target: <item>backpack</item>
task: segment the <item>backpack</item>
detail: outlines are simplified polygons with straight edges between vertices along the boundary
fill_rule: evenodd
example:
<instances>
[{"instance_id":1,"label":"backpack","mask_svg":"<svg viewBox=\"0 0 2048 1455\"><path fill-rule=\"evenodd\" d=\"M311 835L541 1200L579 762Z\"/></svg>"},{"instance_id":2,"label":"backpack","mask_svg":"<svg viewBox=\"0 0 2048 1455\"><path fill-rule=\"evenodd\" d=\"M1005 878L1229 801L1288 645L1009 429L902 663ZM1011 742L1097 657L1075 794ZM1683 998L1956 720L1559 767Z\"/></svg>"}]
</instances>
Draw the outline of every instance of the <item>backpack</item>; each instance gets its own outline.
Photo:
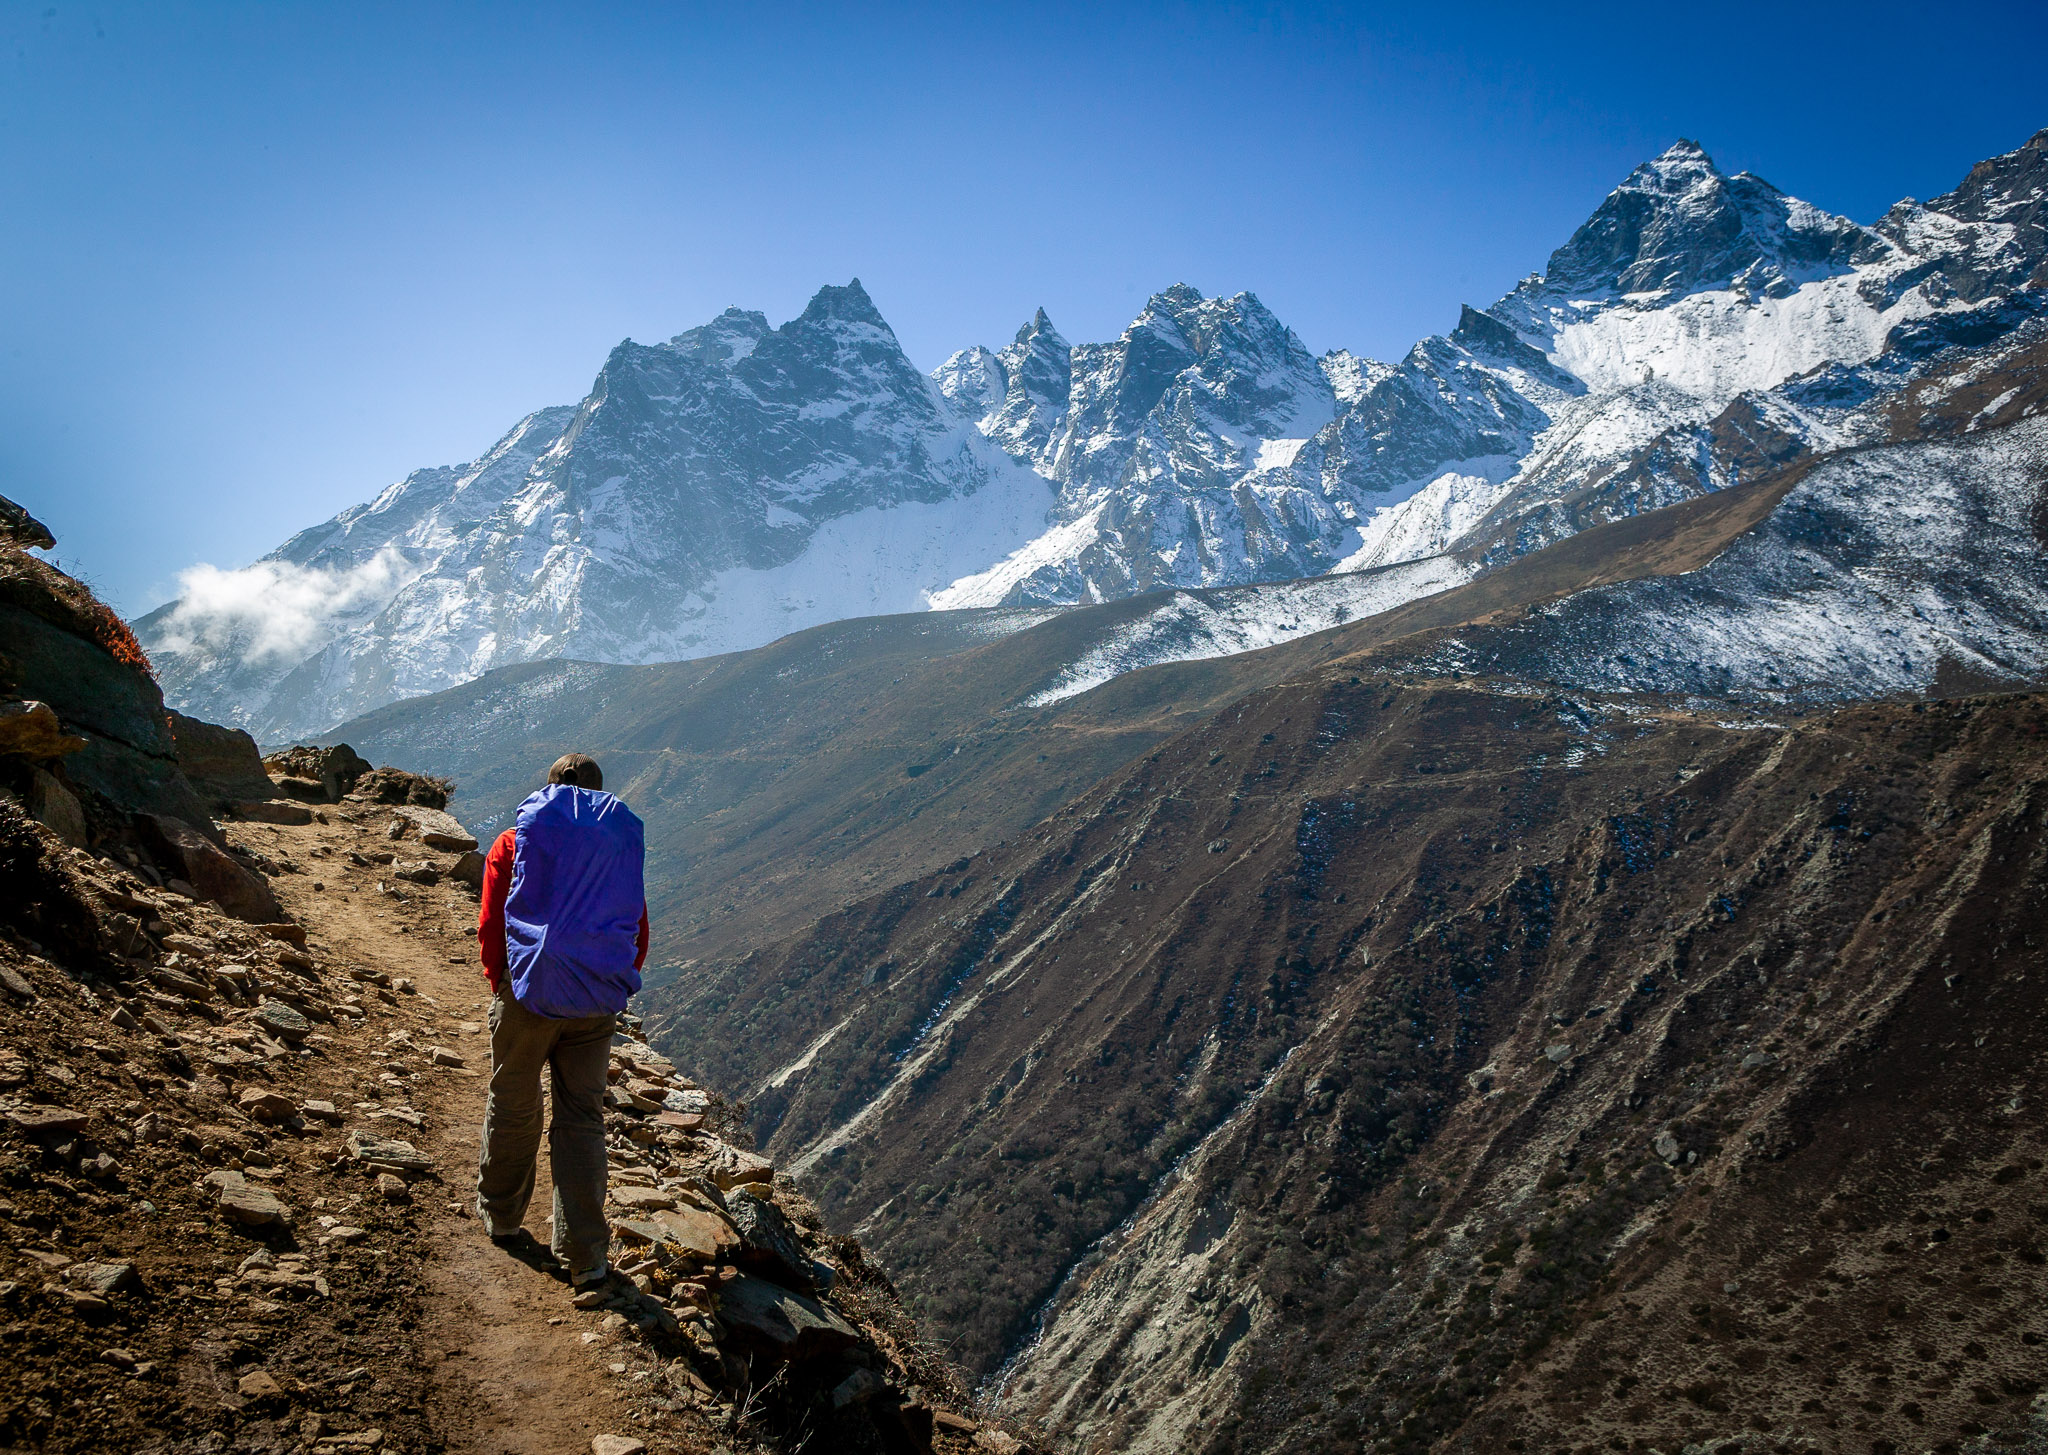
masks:
<instances>
[{"instance_id":1,"label":"backpack","mask_svg":"<svg viewBox=\"0 0 2048 1455\"><path fill-rule=\"evenodd\" d=\"M507 958L513 996L525 1009L544 1017L566 1019L621 1012L642 984L636 961L638 928L644 909L644 824L630 809L610 793L553 783L524 799L515 816L515 860L505 907Z\"/></svg>"}]
</instances>

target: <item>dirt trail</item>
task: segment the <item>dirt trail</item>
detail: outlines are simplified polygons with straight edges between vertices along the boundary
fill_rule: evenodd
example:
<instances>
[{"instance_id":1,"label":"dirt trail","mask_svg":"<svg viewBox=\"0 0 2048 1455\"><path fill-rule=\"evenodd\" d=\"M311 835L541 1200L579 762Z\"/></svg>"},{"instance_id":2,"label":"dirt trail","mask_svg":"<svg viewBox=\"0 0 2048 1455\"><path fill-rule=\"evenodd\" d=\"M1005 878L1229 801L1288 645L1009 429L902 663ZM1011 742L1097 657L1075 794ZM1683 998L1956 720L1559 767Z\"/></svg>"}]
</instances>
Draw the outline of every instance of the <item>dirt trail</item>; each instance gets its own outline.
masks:
<instances>
[{"instance_id":1,"label":"dirt trail","mask_svg":"<svg viewBox=\"0 0 2048 1455\"><path fill-rule=\"evenodd\" d=\"M274 881L287 911L340 959L413 982L417 993L396 995L395 1015L372 1019L366 1034L372 1045L401 1028L423 1046L444 1046L462 1056L465 1066L415 1071L402 1095L426 1120L408 1139L433 1156L439 1179L414 1186L413 1216L426 1253L419 1294L424 1307L417 1347L433 1376L432 1426L450 1451L492 1455L561 1455L589 1450L593 1435L632 1429L624 1402L611 1391L600 1342L585 1346L567 1286L547 1263L549 1178L544 1146L536 1200L525 1224L536 1242L523 1257L493 1245L469 1211L488 1072L485 983L474 950L475 901L454 883L420 886L392 880L388 870L348 864L348 853L368 843L360 826L338 822L297 827L237 825L236 834L268 853L283 851L310 871ZM377 1079L385 1068L366 1059L359 1091L389 1101L401 1094ZM379 892L380 879L398 894Z\"/></svg>"}]
</instances>

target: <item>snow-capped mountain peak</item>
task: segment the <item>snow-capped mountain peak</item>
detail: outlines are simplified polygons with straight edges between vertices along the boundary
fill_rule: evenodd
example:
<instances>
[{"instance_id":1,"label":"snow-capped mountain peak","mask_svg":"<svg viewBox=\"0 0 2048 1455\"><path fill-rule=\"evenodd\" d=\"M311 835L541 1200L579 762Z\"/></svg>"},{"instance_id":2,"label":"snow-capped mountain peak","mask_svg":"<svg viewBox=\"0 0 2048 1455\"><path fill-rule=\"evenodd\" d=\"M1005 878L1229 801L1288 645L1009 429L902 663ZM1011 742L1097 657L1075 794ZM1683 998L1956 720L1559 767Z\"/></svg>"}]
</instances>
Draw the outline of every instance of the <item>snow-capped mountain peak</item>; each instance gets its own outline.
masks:
<instances>
[{"instance_id":1,"label":"snow-capped mountain peak","mask_svg":"<svg viewBox=\"0 0 2048 1455\"><path fill-rule=\"evenodd\" d=\"M935 606L1054 606L1150 591L1266 582L1416 562L1418 569L1376 576L1375 601L1404 581L1435 590L1598 523L1746 481L1800 456L1878 439L1905 391L1958 350L1985 348L2048 313L2048 131L1928 203L1903 203L1869 228L1808 205L1749 173L1724 174L1700 145L1682 140L1627 175L1539 272L1390 365L1335 350L1319 359L1251 292L1210 297L1182 282L1153 295L1114 340L1070 345L1041 308L1001 348L969 347L920 376L860 282L820 289L800 315L777 327L739 307L659 344L620 343L581 403L533 413L474 464L418 472L242 572L195 573L189 595L140 623L175 703L279 738L506 663L563 654L633 662L729 650L834 617Z\"/></svg>"},{"instance_id":2,"label":"snow-capped mountain peak","mask_svg":"<svg viewBox=\"0 0 2048 1455\"><path fill-rule=\"evenodd\" d=\"M725 366L747 356L771 330L765 315L759 312L744 310L734 306L727 309L711 322L677 335L669 340L668 347L690 355L713 367Z\"/></svg>"},{"instance_id":3,"label":"snow-capped mountain peak","mask_svg":"<svg viewBox=\"0 0 2048 1455\"><path fill-rule=\"evenodd\" d=\"M1721 486L1792 449L1849 443L1863 426L1851 406L1877 385L1862 381L1827 406L1762 398L1829 370L1864 369L1892 346L1938 350L1951 320L2048 281L2042 225L2048 133L1978 168L1957 192L1868 228L1813 207L1749 173L1724 174L1700 144L1683 139L1630 173L1538 273L1488 309L1465 308L1450 334L1421 341L1395 366L1333 353L1315 362L1251 294L1209 300L1184 283L1154 295L1118 341L1073 349L1073 383L1061 431L1048 449L1023 449L999 430L992 437L1051 476L1061 491L1047 534L1006 561L941 593L941 604L1093 600L1157 586L1209 586L1331 569L1359 569L1449 550L1463 542L1485 564L1541 545L1583 525ZM1980 331L2011 327L2033 305L1969 326ZM1758 460L1717 453L1762 438ZM1740 404L1744 424L1715 424Z\"/></svg>"},{"instance_id":4,"label":"snow-capped mountain peak","mask_svg":"<svg viewBox=\"0 0 2048 1455\"><path fill-rule=\"evenodd\" d=\"M1543 278L1548 290L1576 295L1645 294L1734 284L1742 279L1759 289L1786 289L1794 283L1844 269L1873 240L1867 229L1788 197L1766 181L1747 172L1726 177L1697 143L1681 139L1657 158L1637 168L1550 259Z\"/></svg>"},{"instance_id":5,"label":"snow-capped mountain peak","mask_svg":"<svg viewBox=\"0 0 2048 1455\"><path fill-rule=\"evenodd\" d=\"M242 572L196 577L185 597L138 622L170 695L206 716L246 725L267 741L315 731L396 698L450 686L499 665L564 654L619 662L671 659L753 646L822 620L924 607L930 594L1041 530L1051 489L947 410L857 282L821 289L797 318L771 329L762 315L735 308L660 345L624 341L612 351L583 402L532 414L476 464L418 472ZM249 651L277 600L303 602L286 650Z\"/></svg>"}]
</instances>

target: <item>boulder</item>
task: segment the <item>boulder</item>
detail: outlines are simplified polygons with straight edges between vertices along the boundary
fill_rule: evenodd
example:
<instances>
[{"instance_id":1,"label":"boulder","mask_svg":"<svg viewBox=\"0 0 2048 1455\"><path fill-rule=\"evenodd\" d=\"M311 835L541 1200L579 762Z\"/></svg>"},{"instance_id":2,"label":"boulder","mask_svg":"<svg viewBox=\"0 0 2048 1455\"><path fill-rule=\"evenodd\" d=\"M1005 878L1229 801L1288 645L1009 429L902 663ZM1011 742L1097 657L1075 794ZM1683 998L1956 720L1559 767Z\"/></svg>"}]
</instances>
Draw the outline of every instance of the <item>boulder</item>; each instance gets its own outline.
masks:
<instances>
[{"instance_id":1,"label":"boulder","mask_svg":"<svg viewBox=\"0 0 2048 1455\"><path fill-rule=\"evenodd\" d=\"M811 1259L786 1216L771 1202L742 1187L728 1196L727 1203L732 1222L742 1241L739 1262L807 1292L815 1289Z\"/></svg>"},{"instance_id":2,"label":"boulder","mask_svg":"<svg viewBox=\"0 0 2048 1455\"><path fill-rule=\"evenodd\" d=\"M247 731L206 722L169 709L167 713L176 762L185 776L201 794L214 803L242 799L269 799L272 791L257 745Z\"/></svg>"},{"instance_id":3,"label":"boulder","mask_svg":"<svg viewBox=\"0 0 2048 1455\"><path fill-rule=\"evenodd\" d=\"M402 804L394 809L394 814L413 823L421 842L428 847L448 852L469 852L479 848L478 841L454 818L443 810Z\"/></svg>"},{"instance_id":4,"label":"boulder","mask_svg":"<svg viewBox=\"0 0 2048 1455\"><path fill-rule=\"evenodd\" d=\"M71 847L85 848L89 841L88 825L83 808L76 796L51 773L39 767L31 767L27 806L31 816Z\"/></svg>"},{"instance_id":5,"label":"boulder","mask_svg":"<svg viewBox=\"0 0 2048 1455\"><path fill-rule=\"evenodd\" d=\"M336 802L354 790L359 782L372 771L372 765L347 745L318 746L301 744L263 759L263 769L284 788L288 779L292 785L285 790L293 797L306 796L317 801ZM318 785L317 799L305 790L307 784Z\"/></svg>"},{"instance_id":6,"label":"boulder","mask_svg":"<svg viewBox=\"0 0 2048 1455\"><path fill-rule=\"evenodd\" d=\"M31 700L0 700L0 755L18 756L34 760L51 760L82 750L88 746L87 740L65 732L56 712L44 702Z\"/></svg>"},{"instance_id":7,"label":"boulder","mask_svg":"<svg viewBox=\"0 0 2048 1455\"><path fill-rule=\"evenodd\" d=\"M480 891L482 887L486 863L484 854L472 850L461 854L458 860L448 871L448 877L467 886L473 890Z\"/></svg>"},{"instance_id":8,"label":"boulder","mask_svg":"<svg viewBox=\"0 0 2048 1455\"><path fill-rule=\"evenodd\" d=\"M125 1262L83 1262L72 1264L64 1270L64 1278L103 1298L140 1287L140 1280L133 1265Z\"/></svg>"},{"instance_id":9,"label":"boulder","mask_svg":"<svg viewBox=\"0 0 2048 1455\"><path fill-rule=\"evenodd\" d=\"M347 796L358 802L416 806L437 809L445 808L452 785L447 780L388 767L365 773Z\"/></svg>"},{"instance_id":10,"label":"boulder","mask_svg":"<svg viewBox=\"0 0 2048 1455\"><path fill-rule=\"evenodd\" d=\"M712 1138L711 1156L708 1173L721 1192L747 1184L772 1182L774 1167L771 1161Z\"/></svg>"},{"instance_id":11,"label":"boulder","mask_svg":"<svg viewBox=\"0 0 2048 1455\"><path fill-rule=\"evenodd\" d=\"M652 1213L650 1221L661 1230L662 1241L674 1244L684 1254L703 1262L714 1261L740 1244L739 1235L728 1221L716 1214L693 1206L683 1206Z\"/></svg>"},{"instance_id":12,"label":"boulder","mask_svg":"<svg viewBox=\"0 0 2048 1455\"><path fill-rule=\"evenodd\" d=\"M273 789L287 798L306 803L322 803L330 801L320 780L289 775L279 775L272 779Z\"/></svg>"},{"instance_id":13,"label":"boulder","mask_svg":"<svg viewBox=\"0 0 2048 1455\"><path fill-rule=\"evenodd\" d=\"M210 900L232 916L255 924L280 921L283 913L268 882L234 860L190 824L176 817L140 812L133 817L138 833L155 858L174 876L189 884L200 898Z\"/></svg>"},{"instance_id":14,"label":"boulder","mask_svg":"<svg viewBox=\"0 0 2048 1455\"><path fill-rule=\"evenodd\" d=\"M661 1224L644 1219L622 1218L612 1224L613 1231L626 1243L638 1245L655 1245L665 1241L666 1231Z\"/></svg>"},{"instance_id":15,"label":"boulder","mask_svg":"<svg viewBox=\"0 0 2048 1455\"><path fill-rule=\"evenodd\" d=\"M351 1157L370 1166L405 1173L423 1173L432 1169L432 1159L407 1142L382 1138L357 1128L348 1134L345 1145Z\"/></svg>"},{"instance_id":16,"label":"boulder","mask_svg":"<svg viewBox=\"0 0 2048 1455\"><path fill-rule=\"evenodd\" d=\"M266 1371L259 1369L240 1377L236 1387L241 1396L254 1400L267 1400L281 1397L284 1391L275 1378Z\"/></svg>"},{"instance_id":17,"label":"boulder","mask_svg":"<svg viewBox=\"0 0 2048 1455\"><path fill-rule=\"evenodd\" d=\"M275 1124L286 1121L297 1114L298 1109L290 1098L270 1089L251 1086L242 1091L237 1102L238 1109L258 1121Z\"/></svg>"},{"instance_id":18,"label":"boulder","mask_svg":"<svg viewBox=\"0 0 2048 1455\"><path fill-rule=\"evenodd\" d=\"M756 1276L743 1274L722 1286L719 1316L739 1342L779 1359L802 1360L835 1353L857 1344L859 1337L853 1327L828 1307L799 1293Z\"/></svg>"},{"instance_id":19,"label":"boulder","mask_svg":"<svg viewBox=\"0 0 2048 1455\"><path fill-rule=\"evenodd\" d=\"M45 563L21 553L0 553L0 644L4 642L12 697L41 701L60 719L71 748L65 764L68 782L95 790L124 808L174 816L197 825L207 822L206 805L177 767L162 695L130 630L81 584Z\"/></svg>"},{"instance_id":20,"label":"boulder","mask_svg":"<svg viewBox=\"0 0 2048 1455\"><path fill-rule=\"evenodd\" d=\"M46 526L15 501L0 494L0 538L24 548L52 549L55 545L54 536Z\"/></svg>"},{"instance_id":21,"label":"boulder","mask_svg":"<svg viewBox=\"0 0 2048 1455\"><path fill-rule=\"evenodd\" d=\"M630 1210L649 1211L672 1209L677 1204L674 1195L653 1187L623 1186L610 1189L610 1198L616 1205Z\"/></svg>"},{"instance_id":22,"label":"boulder","mask_svg":"<svg viewBox=\"0 0 2048 1455\"><path fill-rule=\"evenodd\" d=\"M272 1193L266 1189L248 1184L237 1174L229 1174L232 1180L224 1178L218 1184L218 1210L231 1220L247 1226L267 1226L291 1220L289 1209Z\"/></svg>"},{"instance_id":23,"label":"boulder","mask_svg":"<svg viewBox=\"0 0 2048 1455\"><path fill-rule=\"evenodd\" d=\"M309 1019L293 1007L281 1001L270 999L257 1006L254 1018L261 1027L280 1039L293 1044L303 1041L311 1034L312 1026Z\"/></svg>"}]
</instances>

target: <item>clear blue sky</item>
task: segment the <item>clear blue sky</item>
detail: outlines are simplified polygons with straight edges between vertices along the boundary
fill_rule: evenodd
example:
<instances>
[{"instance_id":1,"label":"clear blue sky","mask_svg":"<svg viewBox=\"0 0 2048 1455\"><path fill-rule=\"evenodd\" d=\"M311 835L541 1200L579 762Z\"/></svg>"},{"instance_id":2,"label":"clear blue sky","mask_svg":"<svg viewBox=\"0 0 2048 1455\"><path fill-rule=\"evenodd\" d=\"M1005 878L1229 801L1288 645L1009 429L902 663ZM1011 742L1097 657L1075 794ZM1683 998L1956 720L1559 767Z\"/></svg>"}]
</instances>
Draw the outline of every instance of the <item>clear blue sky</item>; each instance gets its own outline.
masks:
<instances>
[{"instance_id":1,"label":"clear blue sky","mask_svg":"<svg viewBox=\"0 0 2048 1455\"><path fill-rule=\"evenodd\" d=\"M1073 341L1113 338L1153 291L1182 280L1210 293L1255 290L1309 345L1393 357L1534 270L1628 169L1681 135L1819 205L1868 221L1901 195L1931 196L2048 123L2048 5L1898 5L1533 7L1435 3L1377 7L949 3L927 7L0 3L0 488L49 520L64 560L131 614L160 602L194 561L237 566L418 466L471 459L526 410L578 399L617 340L664 338L736 302L783 321L821 284L860 276L921 368L970 342L1001 343L1040 304Z\"/></svg>"}]
</instances>

